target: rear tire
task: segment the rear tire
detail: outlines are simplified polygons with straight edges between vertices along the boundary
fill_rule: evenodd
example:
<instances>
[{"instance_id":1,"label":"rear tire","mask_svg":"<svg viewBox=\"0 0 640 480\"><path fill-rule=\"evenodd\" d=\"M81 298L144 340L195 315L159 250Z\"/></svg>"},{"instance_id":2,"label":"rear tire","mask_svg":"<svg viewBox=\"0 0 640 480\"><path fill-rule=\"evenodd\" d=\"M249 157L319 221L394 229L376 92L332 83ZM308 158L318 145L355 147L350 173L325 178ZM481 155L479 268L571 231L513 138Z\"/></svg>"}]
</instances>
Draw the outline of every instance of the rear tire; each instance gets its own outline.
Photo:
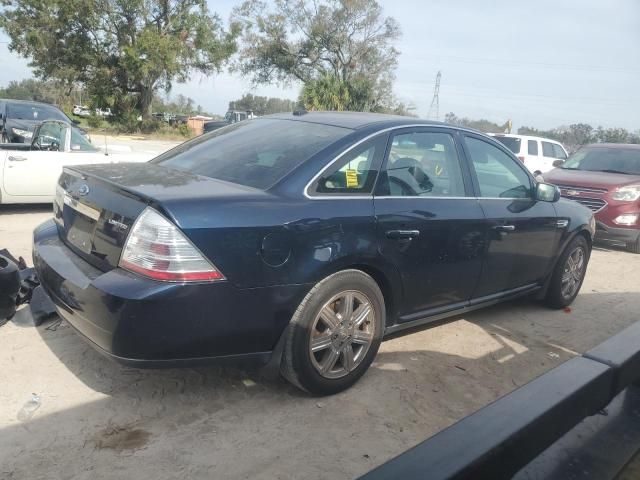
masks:
<instances>
[{"instance_id":1,"label":"rear tire","mask_svg":"<svg viewBox=\"0 0 640 480\"><path fill-rule=\"evenodd\" d=\"M555 267L544 301L548 307L558 309L565 308L574 301L581 288L586 272L591 250L587 241L582 235L577 235L570 243L561 254Z\"/></svg>"},{"instance_id":2,"label":"rear tire","mask_svg":"<svg viewBox=\"0 0 640 480\"><path fill-rule=\"evenodd\" d=\"M634 242L627 243L626 247L629 252L636 254L640 254L640 235L639 235L637 240Z\"/></svg>"},{"instance_id":3,"label":"rear tire","mask_svg":"<svg viewBox=\"0 0 640 480\"><path fill-rule=\"evenodd\" d=\"M331 275L314 286L301 303L292 318L286 337L281 366L281 374L294 385L314 395L330 395L345 390L357 382L370 366L380 346L385 323L385 308L383 296L377 284L370 276L359 270L344 270Z\"/></svg>"}]
</instances>

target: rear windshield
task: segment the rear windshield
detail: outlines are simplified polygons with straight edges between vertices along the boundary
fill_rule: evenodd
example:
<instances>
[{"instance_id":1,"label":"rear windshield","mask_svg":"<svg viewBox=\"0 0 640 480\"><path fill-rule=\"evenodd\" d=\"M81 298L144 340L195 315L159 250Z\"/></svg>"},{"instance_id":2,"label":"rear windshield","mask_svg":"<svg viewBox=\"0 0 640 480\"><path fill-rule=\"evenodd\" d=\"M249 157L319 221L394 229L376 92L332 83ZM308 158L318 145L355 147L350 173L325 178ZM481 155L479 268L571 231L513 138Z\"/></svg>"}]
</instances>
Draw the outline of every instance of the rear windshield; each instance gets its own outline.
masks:
<instances>
[{"instance_id":1,"label":"rear windshield","mask_svg":"<svg viewBox=\"0 0 640 480\"><path fill-rule=\"evenodd\" d=\"M258 119L234 124L201 136L163 154L151 162L175 169L260 189L266 189L272 186L295 168L320 151L352 131L344 128L307 122L272 119Z\"/></svg>"},{"instance_id":2,"label":"rear windshield","mask_svg":"<svg viewBox=\"0 0 640 480\"><path fill-rule=\"evenodd\" d=\"M493 137L499 141L512 151L513 153L517 154L520 152L521 140L520 138L512 137Z\"/></svg>"},{"instance_id":3,"label":"rear windshield","mask_svg":"<svg viewBox=\"0 0 640 480\"><path fill-rule=\"evenodd\" d=\"M561 168L592 171L607 171L615 173L620 173L636 175L640 175L640 148L636 149L628 148L612 148L600 147L598 148L584 148L575 153L565 162Z\"/></svg>"},{"instance_id":4,"label":"rear windshield","mask_svg":"<svg viewBox=\"0 0 640 480\"><path fill-rule=\"evenodd\" d=\"M54 107L44 105L30 104L7 104L7 118L11 119L32 120L40 121L49 120L59 120L68 122L69 120L64 114Z\"/></svg>"}]
</instances>

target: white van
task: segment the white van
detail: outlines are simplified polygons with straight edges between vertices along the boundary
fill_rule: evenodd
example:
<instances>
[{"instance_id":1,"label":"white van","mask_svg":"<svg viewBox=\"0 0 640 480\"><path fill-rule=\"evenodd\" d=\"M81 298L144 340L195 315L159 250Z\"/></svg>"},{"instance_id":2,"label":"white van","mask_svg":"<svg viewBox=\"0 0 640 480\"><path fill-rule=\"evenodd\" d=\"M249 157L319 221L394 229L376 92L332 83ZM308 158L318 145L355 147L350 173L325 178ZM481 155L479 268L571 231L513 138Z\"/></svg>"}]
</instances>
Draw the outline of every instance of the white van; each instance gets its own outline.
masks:
<instances>
[{"instance_id":1,"label":"white van","mask_svg":"<svg viewBox=\"0 0 640 480\"><path fill-rule=\"evenodd\" d=\"M553 162L559 160L563 161L567 159L568 155L566 150L562 144L554 140L539 137L513 134L504 134L497 133L493 134L489 134L502 143L516 155L533 174L544 173L554 168Z\"/></svg>"}]
</instances>

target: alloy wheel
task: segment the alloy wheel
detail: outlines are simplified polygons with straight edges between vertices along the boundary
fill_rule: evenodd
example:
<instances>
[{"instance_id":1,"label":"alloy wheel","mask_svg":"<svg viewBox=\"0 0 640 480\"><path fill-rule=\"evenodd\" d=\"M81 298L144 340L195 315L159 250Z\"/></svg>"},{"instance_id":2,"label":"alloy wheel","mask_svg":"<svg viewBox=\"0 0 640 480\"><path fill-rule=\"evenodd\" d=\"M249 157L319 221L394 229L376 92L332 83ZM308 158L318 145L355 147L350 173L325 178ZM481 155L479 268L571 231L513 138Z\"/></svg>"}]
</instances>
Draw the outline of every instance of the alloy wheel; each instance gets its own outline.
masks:
<instances>
[{"instance_id":1,"label":"alloy wheel","mask_svg":"<svg viewBox=\"0 0 640 480\"><path fill-rule=\"evenodd\" d=\"M570 298L575 295L581 283L584 271L586 255L583 247L576 247L567 258L564 269L561 285L561 292L564 298Z\"/></svg>"},{"instance_id":2,"label":"alloy wheel","mask_svg":"<svg viewBox=\"0 0 640 480\"><path fill-rule=\"evenodd\" d=\"M333 379L346 376L357 367L365 357L373 341L375 330L375 312L371 302L364 293L356 290L347 290L334 295L320 310L316 316L312 325L309 346L309 352L312 364L318 373L323 377Z\"/></svg>"}]
</instances>

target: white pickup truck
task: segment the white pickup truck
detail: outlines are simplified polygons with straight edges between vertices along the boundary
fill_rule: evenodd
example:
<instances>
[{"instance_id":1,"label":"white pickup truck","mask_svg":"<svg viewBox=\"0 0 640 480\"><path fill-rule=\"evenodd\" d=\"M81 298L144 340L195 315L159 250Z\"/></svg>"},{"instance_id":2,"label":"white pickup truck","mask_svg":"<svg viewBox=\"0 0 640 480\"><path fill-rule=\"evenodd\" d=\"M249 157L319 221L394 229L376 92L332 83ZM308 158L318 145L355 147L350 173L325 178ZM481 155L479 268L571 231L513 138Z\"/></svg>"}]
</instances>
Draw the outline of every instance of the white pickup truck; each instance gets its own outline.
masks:
<instances>
[{"instance_id":1,"label":"white pickup truck","mask_svg":"<svg viewBox=\"0 0 640 480\"><path fill-rule=\"evenodd\" d=\"M0 204L11 203L48 203L54 200L57 181L64 167L70 165L133 162L145 162L153 158L154 154L108 153L95 147L75 129L65 122L51 120L41 123L34 131L31 144L0 144Z\"/></svg>"}]
</instances>

